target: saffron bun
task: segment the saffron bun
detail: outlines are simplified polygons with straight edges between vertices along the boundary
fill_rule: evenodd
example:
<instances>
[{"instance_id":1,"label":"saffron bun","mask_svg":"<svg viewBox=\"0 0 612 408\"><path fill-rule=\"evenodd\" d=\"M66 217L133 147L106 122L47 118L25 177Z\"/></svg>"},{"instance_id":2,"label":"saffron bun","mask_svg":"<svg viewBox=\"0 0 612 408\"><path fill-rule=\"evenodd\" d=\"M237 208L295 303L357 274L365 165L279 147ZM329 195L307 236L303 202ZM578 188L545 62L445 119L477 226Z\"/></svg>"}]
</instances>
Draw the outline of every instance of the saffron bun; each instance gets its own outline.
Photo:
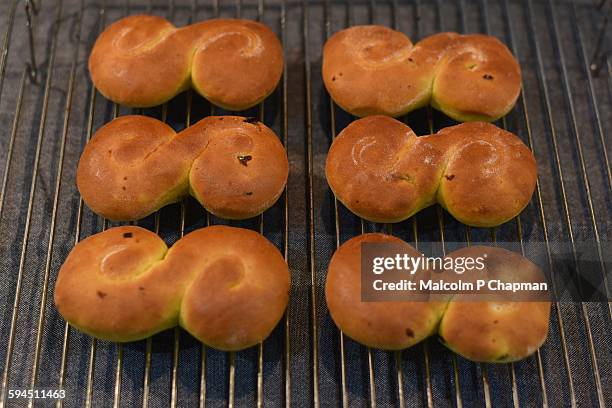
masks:
<instances>
[{"instance_id":1,"label":"saffron bun","mask_svg":"<svg viewBox=\"0 0 612 408\"><path fill-rule=\"evenodd\" d=\"M448 348L470 360L494 363L502 363L520 360L534 353L544 342L547 336L550 316L550 303L547 299L548 292L518 297L512 291L501 291L494 293L486 290L464 290L435 292L435 289L423 290L417 298L412 291L410 297L404 296L400 300L362 301L361 253L363 243L390 244L399 253L418 258L424 256L399 238L377 233L369 233L352 238L339 247L333 255L328 268L325 292L327 304L331 317L340 330L359 343L372 347L390 350L397 350L409 347L436 333ZM535 264L517 253L496 247L473 246L454 251L443 259L444 264L452 258L452 265L459 265L458 258L481 258L482 270L474 266L469 272L459 275L453 270L419 268L414 275L420 280L456 282L460 279L474 284L477 279L498 280L505 283L519 282L532 283L546 282L543 273ZM385 294L390 299L396 294Z\"/></svg>"},{"instance_id":2,"label":"saffron bun","mask_svg":"<svg viewBox=\"0 0 612 408\"><path fill-rule=\"evenodd\" d=\"M248 118L232 116L213 116L207 117L178 133L161 121L145 116L130 115L117 118L99 129L85 147L77 167L77 186L85 202L94 212L112 220L129 221L143 218L164 206L191 194L210 212L222 218L241 219L253 217L263 212L275 203L284 189L287 180L289 167L285 149L276 134L262 123Z\"/></svg>"},{"instance_id":3,"label":"saffron bun","mask_svg":"<svg viewBox=\"0 0 612 408\"><path fill-rule=\"evenodd\" d=\"M114 227L85 239L75 246L61 267L55 287L54 299L58 311L72 326L97 338L120 342L141 340L163 330L179 325L205 344L221 350L239 350L258 344L268 336L281 318L287 305L290 282L288 266L276 247L255 231L225 226L213 226L197 230L178 240L171 249L154 233L136 226Z\"/></svg>"},{"instance_id":4,"label":"saffron bun","mask_svg":"<svg viewBox=\"0 0 612 408\"><path fill-rule=\"evenodd\" d=\"M283 71L283 51L279 40L269 27L259 22L239 19L214 19L178 28L164 18L150 15L134 15L122 19L108 26L97 39L90 54L88 65L92 80L96 88L107 98L117 103L132 107L149 107L165 103L179 93L192 87L200 94L214 104L229 110L244 110L261 102L276 88Z\"/></svg>"},{"instance_id":5,"label":"saffron bun","mask_svg":"<svg viewBox=\"0 0 612 408\"><path fill-rule=\"evenodd\" d=\"M495 283L492 291L487 285L475 294L463 293L454 295L448 305L440 322L438 333L444 344L453 351L473 361L488 362L510 362L519 360L534 353L544 342L547 336L550 317L550 302L545 300L545 296L533 294L523 291L516 293L495 289L499 284ZM456 258L472 258L481 257L484 261L484 269L475 275L467 276L462 275L461 279L475 282L478 278L491 282L537 284L545 282L544 274L536 265L526 258L514 252L497 247L471 246L451 252L447 257Z\"/></svg>"},{"instance_id":6,"label":"saffron bun","mask_svg":"<svg viewBox=\"0 0 612 408\"><path fill-rule=\"evenodd\" d=\"M485 122L466 123L442 129L436 134L417 137L411 129L402 122L386 116L371 116L353 121L333 140L326 162L326 178L335 196L352 212L370 221L388 223L403 221L426 207L438 203L463 224L479 227L493 227L508 221L518 215L531 200L537 177L537 166L533 154L516 135Z\"/></svg>"},{"instance_id":7,"label":"saffron bun","mask_svg":"<svg viewBox=\"0 0 612 408\"><path fill-rule=\"evenodd\" d=\"M371 347L392 350L405 349L434 334L447 302L403 301L361 301L361 244L365 242L400 245L407 254L417 257L421 254L399 238L378 233L369 233L352 238L339 247L332 257L328 269L325 290L326 300L332 319L343 332L354 340Z\"/></svg>"},{"instance_id":8,"label":"saffron bun","mask_svg":"<svg viewBox=\"0 0 612 408\"><path fill-rule=\"evenodd\" d=\"M464 35L448 32L432 35L415 44L403 33L379 25L367 25L347 28L332 35L324 46L322 74L325 85L333 100L346 111L356 116L383 115L397 117L429 104L457 121L493 121L507 114L515 104L521 89L521 72L518 62L504 44L494 37L480 34Z\"/></svg>"}]
</instances>

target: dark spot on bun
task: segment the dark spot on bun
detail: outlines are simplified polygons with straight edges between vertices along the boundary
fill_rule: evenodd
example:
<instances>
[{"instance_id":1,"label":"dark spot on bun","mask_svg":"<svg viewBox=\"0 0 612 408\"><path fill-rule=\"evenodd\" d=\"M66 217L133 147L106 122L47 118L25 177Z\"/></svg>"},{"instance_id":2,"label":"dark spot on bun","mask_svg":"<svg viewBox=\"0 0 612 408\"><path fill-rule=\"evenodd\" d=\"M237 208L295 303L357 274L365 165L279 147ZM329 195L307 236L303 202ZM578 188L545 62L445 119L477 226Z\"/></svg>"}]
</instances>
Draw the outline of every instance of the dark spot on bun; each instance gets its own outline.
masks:
<instances>
[{"instance_id":1,"label":"dark spot on bun","mask_svg":"<svg viewBox=\"0 0 612 408\"><path fill-rule=\"evenodd\" d=\"M498 320L493 320L495 321L492 323L497 324L500 322Z\"/></svg>"},{"instance_id":2,"label":"dark spot on bun","mask_svg":"<svg viewBox=\"0 0 612 408\"><path fill-rule=\"evenodd\" d=\"M107 295L107 294L101 291L97 291L97 294L99 298L104 299Z\"/></svg>"},{"instance_id":3,"label":"dark spot on bun","mask_svg":"<svg viewBox=\"0 0 612 408\"><path fill-rule=\"evenodd\" d=\"M146 289L142 286L140 286L137 288L141 291L144 291Z\"/></svg>"},{"instance_id":4,"label":"dark spot on bun","mask_svg":"<svg viewBox=\"0 0 612 408\"><path fill-rule=\"evenodd\" d=\"M503 355L497 358L498 361L502 361L506 360L509 356L510 355L506 353L506 354Z\"/></svg>"},{"instance_id":5,"label":"dark spot on bun","mask_svg":"<svg viewBox=\"0 0 612 408\"><path fill-rule=\"evenodd\" d=\"M246 192L245 195L249 196L253 195L253 192Z\"/></svg>"},{"instance_id":6,"label":"dark spot on bun","mask_svg":"<svg viewBox=\"0 0 612 408\"><path fill-rule=\"evenodd\" d=\"M484 74L483 77L483 79L488 80L493 80L493 76L489 74Z\"/></svg>"},{"instance_id":7,"label":"dark spot on bun","mask_svg":"<svg viewBox=\"0 0 612 408\"><path fill-rule=\"evenodd\" d=\"M127 232L123 234L123 237L126 238L132 238L133 234L132 232Z\"/></svg>"},{"instance_id":8,"label":"dark spot on bun","mask_svg":"<svg viewBox=\"0 0 612 408\"><path fill-rule=\"evenodd\" d=\"M254 124L259 123L259 120L255 117L246 117L244 120L245 123L249 123Z\"/></svg>"},{"instance_id":9,"label":"dark spot on bun","mask_svg":"<svg viewBox=\"0 0 612 408\"><path fill-rule=\"evenodd\" d=\"M445 178L450 181L454 179L455 177L455 175L445 175Z\"/></svg>"},{"instance_id":10,"label":"dark spot on bun","mask_svg":"<svg viewBox=\"0 0 612 408\"><path fill-rule=\"evenodd\" d=\"M123 179L124 181L127 180L128 180L128 178L126 175Z\"/></svg>"},{"instance_id":11,"label":"dark spot on bun","mask_svg":"<svg viewBox=\"0 0 612 408\"><path fill-rule=\"evenodd\" d=\"M408 328L406 328L405 332L406 336L411 337L409 338L414 338L414 333L412 329Z\"/></svg>"},{"instance_id":12,"label":"dark spot on bun","mask_svg":"<svg viewBox=\"0 0 612 408\"><path fill-rule=\"evenodd\" d=\"M250 155L240 155L237 157L240 163L241 164L246 167L247 166L249 161L252 160L252 156Z\"/></svg>"},{"instance_id":13,"label":"dark spot on bun","mask_svg":"<svg viewBox=\"0 0 612 408\"><path fill-rule=\"evenodd\" d=\"M334 75L332 78L332 81L335 81L336 79L336 78Z\"/></svg>"}]
</instances>

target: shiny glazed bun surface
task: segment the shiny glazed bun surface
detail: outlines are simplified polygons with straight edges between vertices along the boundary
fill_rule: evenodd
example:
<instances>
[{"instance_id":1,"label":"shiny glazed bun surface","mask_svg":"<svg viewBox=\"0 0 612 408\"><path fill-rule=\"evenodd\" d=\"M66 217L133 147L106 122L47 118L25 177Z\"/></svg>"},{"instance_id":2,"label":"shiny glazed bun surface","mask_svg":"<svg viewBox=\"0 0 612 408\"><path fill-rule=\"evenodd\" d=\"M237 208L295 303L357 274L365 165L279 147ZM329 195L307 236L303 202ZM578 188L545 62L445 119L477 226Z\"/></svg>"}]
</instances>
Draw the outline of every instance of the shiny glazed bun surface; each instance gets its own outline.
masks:
<instances>
[{"instance_id":1,"label":"shiny glazed bun surface","mask_svg":"<svg viewBox=\"0 0 612 408\"><path fill-rule=\"evenodd\" d=\"M436 134L417 137L411 129L401 122L387 116L371 116L354 121L335 138L329 150L326 165L327 180L336 197L355 214L375 222L398 222L408 218L424 208L438 202L454 217L467 225L489 227L504 223L519 214L528 203L535 188L537 169L534 156L518 137L511 133L484 122L466 123L442 129Z\"/></svg>"},{"instance_id":2,"label":"shiny glazed bun surface","mask_svg":"<svg viewBox=\"0 0 612 408\"><path fill-rule=\"evenodd\" d=\"M452 298L442 318L438 332L441 339L451 350L471 360L485 362L512 362L534 353L543 343L547 337L550 314L550 301L505 301L502 296L495 294L496 301L478 301L466 294L457 294ZM543 282L543 274L537 266L523 256L503 248L475 246L453 251L448 257L468 257L485 256L485 269L481 274L481 278L499 280L506 282ZM492 292L482 294L490 296Z\"/></svg>"},{"instance_id":3,"label":"shiny glazed bun surface","mask_svg":"<svg viewBox=\"0 0 612 408\"><path fill-rule=\"evenodd\" d=\"M119 117L99 129L85 148L77 168L77 186L85 202L94 212L113 220L138 220L188 194L192 195L210 212L220 217L232 219L244 219L258 215L274 204L284 189L288 175L288 162L285 149L274 132L263 124L243 117L225 116L208 117L178 133L162 122L152 118L136 115Z\"/></svg>"},{"instance_id":4,"label":"shiny glazed bun surface","mask_svg":"<svg viewBox=\"0 0 612 408\"><path fill-rule=\"evenodd\" d=\"M327 304L334 322L348 336L363 344L376 348L397 350L409 347L415 344L434 333L446 305L446 302L407 302L401 301L377 302L361 302L361 242L391 243L402 246L405 252L413 256L419 256L418 252L405 242L392 236L376 233L369 233L351 239L342 245L334 254L329 264L325 291Z\"/></svg>"},{"instance_id":5,"label":"shiny glazed bun surface","mask_svg":"<svg viewBox=\"0 0 612 408\"><path fill-rule=\"evenodd\" d=\"M166 102L179 93L191 87L214 104L230 110L242 110L253 106L265 99L276 87L283 70L283 50L278 38L266 25L254 21L235 19L214 19L197 23L178 29L164 18L147 15L136 15L124 18L107 27L96 41L89 58L89 70L95 86L105 97L119 104L134 107L150 107Z\"/></svg>"},{"instance_id":6,"label":"shiny glazed bun surface","mask_svg":"<svg viewBox=\"0 0 612 408\"><path fill-rule=\"evenodd\" d=\"M544 343L548 333L550 301L517 301L511 293L500 293L484 301L479 301L479 296L487 294L483 291L477 291L467 294L445 294L429 293L427 300L415 301L361 301L361 243L385 243L403 246L402 251L412 257L420 257L420 253L399 238L377 233L369 233L352 238L338 248L329 265L325 291L327 304L332 318L340 330L358 342L371 347L394 350L410 347L429 336L437 333L444 344L453 351L471 360L496 363L515 361L531 355ZM543 272L532 262L518 254L501 248L474 246L454 251L444 258L473 257L484 257L484 270L478 274L477 278L498 279L504 282L543 282ZM450 272L438 275L438 271L431 271L424 277L436 280L445 279L452 281L459 277L450 278ZM471 277L467 273L460 278L471 282L476 277ZM419 270L416 274L422 274L427 271Z\"/></svg>"},{"instance_id":7,"label":"shiny glazed bun surface","mask_svg":"<svg viewBox=\"0 0 612 408\"><path fill-rule=\"evenodd\" d=\"M254 231L226 226L215 226L199 229L183 237L168 250L165 244L156 234L136 226L114 227L77 243L61 267L55 289L55 305L64 318L76 328L98 338L122 342L139 340L179 324L199 340L210 346L223 350L238 350L257 344L267 337L281 318L288 302L290 280L288 266L277 248L262 236Z\"/></svg>"},{"instance_id":8,"label":"shiny glazed bun surface","mask_svg":"<svg viewBox=\"0 0 612 408\"><path fill-rule=\"evenodd\" d=\"M521 71L518 63L506 46L495 37L484 35L462 35L455 33L441 33L430 36L415 44L404 34L382 26L370 25L351 27L336 33L326 42L323 52L323 80L328 91L335 102L346 111L357 116L379 115L400 116L420 107L430 105L458 121L494 121L510 111L518 98L521 86Z\"/></svg>"}]
</instances>

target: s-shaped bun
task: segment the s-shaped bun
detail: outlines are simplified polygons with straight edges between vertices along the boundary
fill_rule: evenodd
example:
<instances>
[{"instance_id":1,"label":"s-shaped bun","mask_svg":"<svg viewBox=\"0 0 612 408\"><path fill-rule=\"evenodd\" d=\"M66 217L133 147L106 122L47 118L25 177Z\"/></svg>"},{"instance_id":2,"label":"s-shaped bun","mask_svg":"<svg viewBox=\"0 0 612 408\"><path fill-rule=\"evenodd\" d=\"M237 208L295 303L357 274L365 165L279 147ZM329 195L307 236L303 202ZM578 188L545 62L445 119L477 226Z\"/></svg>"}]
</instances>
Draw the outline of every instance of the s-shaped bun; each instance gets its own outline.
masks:
<instances>
[{"instance_id":1,"label":"s-shaped bun","mask_svg":"<svg viewBox=\"0 0 612 408\"><path fill-rule=\"evenodd\" d=\"M185 129L177 134L172 128L160 121L149 117L132 115L119 117L99 129L84 149L77 170L77 186L86 204L95 212L109 219L126 221L140 219L188 194L192 195L210 212L222 218L243 219L258 215L273 205L284 189L288 175L288 162L285 149L273 131L260 122L241 117L229 116L210 116Z\"/></svg>"},{"instance_id":2,"label":"s-shaped bun","mask_svg":"<svg viewBox=\"0 0 612 408\"><path fill-rule=\"evenodd\" d=\"M418 258L422 256L418 251L400 239L392 236L376 233L369 233L352 238L339 247L332 257L328 268L325 292L327 304L332 318L340 330L358 342L376 348L396 350L411 346L436 333L447 347L466 358L476 361L499 363L515 361L531 355L543 344L547 336L550 316L550 302L543 299L547 296L540 294L531 298L509 292L490 292L486 290L475 290L466 294L422 292L417 296L403 296L402 299L420 299L413 300L362 301L362 283L361 244L366 243L389 244L411 257ZM444 258L444 262L450 258L482 258L484 267L481 271L474 270L458 276L454 271L422 270L416 271L414 282L430 279L437 281L453 282L459 280L475 283L476 277L487 280L499 280L503 282L516 282L537 283L545 281L542 271L525 257L504 248L473 246L454 251Z\"/></svg>"},{"instance_id":3,"label":"s-shaped bun","mask_svg":"<svg viewBox=\"0 0 612 408\"><path fill-rule=\"evenodd\" d=\"M287 304L290 282L288 266L276 247L255 231L225 226L215 226L199 229L181 238L169 250L161 238L152 232L136 226L123 226L109 229L85 239L75 246L61 267L55 287L55 304L62 316L74 327L95 337L107 340L123 342L139 340L179 324L196 338L209 346L223 350L240 350L261 342L269 335L282 316Z\"/></svg>"},{"instance_id":4,"label":"s-shaped bun","mask_svg":"<svg viewBox=\"0 0 612 408\"><path fill-rule=\"evenodd\" d=\"M124 18L107 27L96 41L89 58L89 70L95 86L107 98L117 103L132 107L149 107L165 103L179 93L191 87L211 102L226 109L237 111L249 108L264 100L275 89L283 71L283 53L281 44L275 34L265 25L255 21L235 19L215 19L177 28L164 18L147 15L137 15Z\"/></svg>"},{"instance_id":5,"label":"s-shaped bun","mask_svg":"<svg viewBox=\"0 0 612 408\"><path fill-rule=\"evenodd\" d=\"M462 35L455 33L440 33L426 38L413 45L409 38L402 33L382 26L371 25L351 27L336 33L326 42L323 52L323 80L328 91L335 102L346 111L357 116L379 115L400 116L420 107L430 105L458 121L494 121L510 111L518 98L521 86L521 71L518 63L506 46L494 37L485 35Z\"/></svg>"},{"instance_id":6,"label":"s-shaped bun","mask_svg":"<svg viewBox=\"0 0 612 408\"><path fill-rule=\"evenodd\" d=\"M530 201L536 183L537 169L533 154L516 135L485 122L466 123L442 129L436 134L417 137L411 129L401 122L386 116L371 116L354 121L335 138L329 151L326 164L326 174L329 185L338 199L353 212L366 219L377 222L398 222L408 218L424 208L438 202L454 217L465 224L480 227L491 227L504 223L518 215Z\"/></svg>"}]
</instances>

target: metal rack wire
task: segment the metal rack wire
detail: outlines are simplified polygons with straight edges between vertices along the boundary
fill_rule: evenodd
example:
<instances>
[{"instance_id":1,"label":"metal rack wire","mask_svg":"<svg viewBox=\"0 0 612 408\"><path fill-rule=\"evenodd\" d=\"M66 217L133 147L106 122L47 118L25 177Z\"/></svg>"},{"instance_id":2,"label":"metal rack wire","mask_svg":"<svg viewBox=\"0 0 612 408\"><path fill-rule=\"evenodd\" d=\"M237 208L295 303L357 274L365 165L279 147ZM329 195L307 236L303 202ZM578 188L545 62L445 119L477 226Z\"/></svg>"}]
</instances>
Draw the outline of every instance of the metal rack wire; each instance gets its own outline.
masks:
<instances>
[{"instance_id":1,"label":"metal rack wire","mask_svg":"<svg viewBox=\"0 0 612 408\"><path fill-rule=\"evenodd\" d=\"M280 406L534 406L605 406L611 404L611 304L557 303L553 308L549 341L530 359L507 365L474 364L449 352L433 338L402 352L389 353L360 346L337 330L327 312L323 292L327 264L334 250L347 239L362 232L379 231L395 234L418 246L425 242L439 241L441 255L452 241L518 242L524 253L529 242L544 242L552 269L551 246L568 241L577 260L577 243L589 239L597 248L596 268L606 288L611 225L609 199L612 186L605 132L612 118L609 77L590 68L606 7L586 1L521 0L353 1L228 0L202 1L57 0L43 3L11 0L0 18L0 115L12 125L0 130L2 179L0 198L0 268L5 278L0 288L0 361L4 361L0 405L41 405L42 400L8 400L8 389L66 389L67 397L56 406ZM190 91L157 109L133 110L112 104L98 95L86 73L86 57L96 36L108 24L125 15L144 12L162 15L179 25L216 16L262 19L281 37L287 60L279 90L258 107L241 114L255 116L277 131L288 151L292 169L287 190L277 205L257 219L235 224L258 230L280 247L292 270L292 297L286 316L272 336L259 346L239 353L223 353L204 347L178 328L137 343L123 345L97 341L70 328L54 310L51 293L60 264L75 242L114 224L95 216L83 203L74 186L74 170L82 148L98 127L119 114L145 113L181 129L209 114L226 114ZM353 118L336 108L324 89L320 76L321 47L327 37L347 25L382 23L403 31L416 40L437 31L484 32L499 36L521 60L524 76L523 93L514 111L497 124L520 135L534 152L540 165L540 178L531 205L514 220L495 229L466 228L435 206L398 225L379 225L356 218L332 197L321 170L331 141ZM192 230L213 223L224 223L187 199L137 223L156 232L170 243ZM435 131L451 122L428 108L402 119L420 134Z\"/></svg>"}]
</instances>

